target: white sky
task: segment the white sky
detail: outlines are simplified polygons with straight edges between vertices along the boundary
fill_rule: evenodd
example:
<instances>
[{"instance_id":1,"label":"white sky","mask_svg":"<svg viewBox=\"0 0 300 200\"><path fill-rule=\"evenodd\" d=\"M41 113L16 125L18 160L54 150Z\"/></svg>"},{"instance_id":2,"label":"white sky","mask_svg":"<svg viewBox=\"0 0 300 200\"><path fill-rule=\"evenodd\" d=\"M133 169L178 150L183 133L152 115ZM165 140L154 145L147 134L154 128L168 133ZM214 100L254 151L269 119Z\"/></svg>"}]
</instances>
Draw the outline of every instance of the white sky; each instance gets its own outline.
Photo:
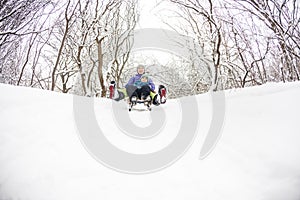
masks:
<instances>
[{"instance_id":1,"label":"white sky","mask_svg":"<svg viewBox=\"0 0 300 200\"><path fill-rule=\"evenodd\" d=\"M140 18L137 27L137 29L146 28L166 28L166 27L161 20L157 15L159 11L159 10L163 9L160 3L162 1L160 0L140 0L140 4L139 6L141 10L140 11Z\"/></svg>"},{"instance_id":2,"label":"white sky","mask_svg":"<svg viewBox=\"0 0 300 200\"><path fill-rule=\"evenodd\" d=\"M167 7L166 9L166 4L164 4L162 0L140 0L139 2L140 14L139 20L137 24L136 29L151 28L159 28L171 30L168 26L169 25L164 24L163 21L160 16L166 17L168 14ZM152 65L155 63L149 63L151 62L149 58L156 58L159 63L163 65L167 64L172 59L172 55L169 53L164 52L166 51L156 50L140 50L133 54L135 54L135 58L137 62L139 62L143 60L145 61L144 65ZM136 57L141 57L139 58Z\"/></svg>"}]
</instances>

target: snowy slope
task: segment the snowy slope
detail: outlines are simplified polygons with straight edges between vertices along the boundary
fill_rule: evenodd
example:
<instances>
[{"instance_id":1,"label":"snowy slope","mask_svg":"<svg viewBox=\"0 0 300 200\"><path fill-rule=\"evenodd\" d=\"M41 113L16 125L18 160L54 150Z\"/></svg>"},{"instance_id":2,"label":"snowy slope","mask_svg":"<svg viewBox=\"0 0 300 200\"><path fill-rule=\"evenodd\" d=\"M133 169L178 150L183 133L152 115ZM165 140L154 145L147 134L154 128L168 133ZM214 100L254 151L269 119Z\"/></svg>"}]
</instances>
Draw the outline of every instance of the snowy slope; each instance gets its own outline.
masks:
<instances>
[{"instance_id":1,"label":"snowy slope","mask_svg":"<svg viewBox=\"0 0 300 200\"><path fill-rule=\"evenodd\" d=\"M226 91L226 119L223 125L222 135L215 148L205 159L199 160L199 154L209 128L212 116L211 101L210 95L206 94L197 96L199 118L198 135L191 147L182 158L169 167L157 172L143 175L134 175L117 172L102 165L91 156L81 142L74 119L73 96L28 88L0 85L0 200L50 200L115 199L148 200L167 199L244 200L300 200L300 134L299 127L300 95L300 83L277 83L251 88ZM165 146L174 139L181 120L181 108L176 100L169 100L167 104L160 107L165 113L167 119L163 127L162 134L147 140L137 140L121 133L113 115L112 102L107 99L95 99L94 108L99 125L110 142L119 148L131 153L149 153ZM141 127L147 127L152 120L149 112L142 112L136 111L129 114L130 120ZM117 108L126 110L125 103L118 103ZM158 106L152 112L159 112Z\"/></svg>"}]
</instances>

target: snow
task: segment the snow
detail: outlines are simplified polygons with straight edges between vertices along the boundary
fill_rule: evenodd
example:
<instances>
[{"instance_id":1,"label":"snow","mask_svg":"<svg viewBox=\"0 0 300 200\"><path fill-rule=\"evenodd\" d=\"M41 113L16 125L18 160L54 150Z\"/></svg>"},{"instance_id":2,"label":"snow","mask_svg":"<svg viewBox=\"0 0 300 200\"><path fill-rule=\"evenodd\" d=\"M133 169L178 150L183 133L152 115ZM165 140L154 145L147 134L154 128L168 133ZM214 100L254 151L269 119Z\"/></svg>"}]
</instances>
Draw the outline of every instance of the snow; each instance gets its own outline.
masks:
<instances>
[{"instance_id":1,"label":"snow","mask_svg":"<svg viewBox=\"0 0 300 200\"><path fill-rule=\"evenodd\" d=\"M79 136L74 118L73 101L73 96L28 88L0 84L0 200L33 200L120 199L140 199L149 200L163 199L248 200L300 200L300 133L299 129L300 93L300 82L292 83L274 83L256 87L225 91L226 103L225 119L222 130L222 134L216 146L206 158L199 159L200 150L205 140L212 118L212 106L210 93L196 96L198 105L199 123L197 130L197 136L192 145L184 155L172 165L162 170L153 173L137 175L122 173L108 168L100 163L86 150ZM127 112L125 103L114 104L109 99L94 99L94 108L98 123L108 140L122 150L134 153L145 153L154 152L172 142L181 123L182 108L177 100L168 100L167 104L155 108L150 112L157 113L164 112L166 120L162 127L163 131L158 135L149 139L137 140L121 132L113 112L113 107ZM135 124L146 129L153 120L149 112L132 111L129 115L130 120Z\"/></svg>"}]
</instances>

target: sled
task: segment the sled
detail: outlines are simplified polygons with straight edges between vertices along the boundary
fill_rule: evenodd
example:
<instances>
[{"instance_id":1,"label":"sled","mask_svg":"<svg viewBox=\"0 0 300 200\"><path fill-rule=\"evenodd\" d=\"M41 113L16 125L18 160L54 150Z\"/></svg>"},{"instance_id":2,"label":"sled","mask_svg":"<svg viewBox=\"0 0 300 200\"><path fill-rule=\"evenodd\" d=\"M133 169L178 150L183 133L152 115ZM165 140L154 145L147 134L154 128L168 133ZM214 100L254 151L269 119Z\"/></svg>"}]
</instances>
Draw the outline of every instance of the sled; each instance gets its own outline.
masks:
<instances>
[{"instance_id":1,"label":"sled","mask_svg":"<svg viewBox=\"0 0 300 200\"><path fill-rule=\"evenodd\" d=\"M153 103L152 100L155 100L155 96L157 96L155 91L151 91L150 94L150 99L148 100L137 99L134 103L130 101L125 88L118 88L117 90L116 86L115 81L111 81L111 83L108 89L109 89L109 94L108 98L118 101L122 99L127 100L129 103L129 111L131 111L134 106L138 104L144 104L147 108L147 110L151 111L151 105L153 104L157 106L160 104L165 104L167 99L166 94L167 96L167 91L164 85L159 85L158 89L159 99L158 103ZM114 99L114 96L117 94L122 94L122 98L116 99Z\"/></svg>"},{"instance_id":2,"label":"sled","mask_svg":"<svg viewBox=\"0 0 300 200\"><path fill-rule=\"evenodd\" d=\"M152 101L151 97L149 95L149 98L144 100L140 99L138 99L135 101L129 101L129 109L127 110L131 111L132 111L132 110L136 105L141 104L145 104L143 105L147 107L145 108L149 111L153 110L152 109L151 107Z\"/></svg>"}]
</instances>

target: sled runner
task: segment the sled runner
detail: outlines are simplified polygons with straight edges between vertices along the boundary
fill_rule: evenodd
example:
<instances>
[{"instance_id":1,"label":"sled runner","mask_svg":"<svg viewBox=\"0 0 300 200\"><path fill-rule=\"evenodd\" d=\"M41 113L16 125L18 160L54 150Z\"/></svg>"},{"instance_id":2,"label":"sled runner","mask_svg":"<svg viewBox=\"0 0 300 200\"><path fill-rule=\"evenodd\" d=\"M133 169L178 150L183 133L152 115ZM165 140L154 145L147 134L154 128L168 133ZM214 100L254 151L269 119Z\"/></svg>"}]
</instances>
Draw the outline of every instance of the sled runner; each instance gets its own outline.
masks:
<instances>
[{"instance_id":1,"label":"sled runner","mask_svg":"<svg viewBox=\"0 0 300 200\"><path fill-rule=\"evenodd\" d=\"M147 107L147 110L151 111L151 104L152 100L150 96L147 96L147 97L143 99L139 99L135 96L131 97L131 98L129 102L129 111L131 111L133 107L137 105L138 104L145 104L143 105Z\"/></svg>"}]
</instances>

